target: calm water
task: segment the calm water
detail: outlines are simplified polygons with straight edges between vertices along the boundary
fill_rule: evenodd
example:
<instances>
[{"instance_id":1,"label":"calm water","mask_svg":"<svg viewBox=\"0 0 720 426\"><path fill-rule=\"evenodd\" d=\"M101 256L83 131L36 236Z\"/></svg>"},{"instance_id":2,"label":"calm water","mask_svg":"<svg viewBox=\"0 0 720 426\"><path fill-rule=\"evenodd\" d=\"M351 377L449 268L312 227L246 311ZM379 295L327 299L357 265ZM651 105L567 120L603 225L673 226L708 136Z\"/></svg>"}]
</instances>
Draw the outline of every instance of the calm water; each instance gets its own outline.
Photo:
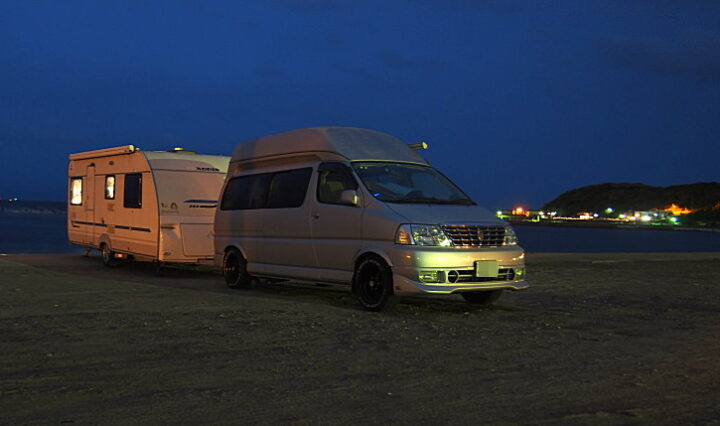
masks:
<instances>
[{"instance_id":1,"label":"calm water","mask_svg":"<svg viewBox=\"0 0 720 426\"><path fill-rule=\"evenodd\" d=\"M683 252L720 251L720 232L700 232L616 229L576 228L532 226L515 226L522 245L529 253L538 252ZM68 243L66 235L66 214L39 214L0 212L0 253L60 253L83 252L80 248Z\"/></svg>"}]
</instances>

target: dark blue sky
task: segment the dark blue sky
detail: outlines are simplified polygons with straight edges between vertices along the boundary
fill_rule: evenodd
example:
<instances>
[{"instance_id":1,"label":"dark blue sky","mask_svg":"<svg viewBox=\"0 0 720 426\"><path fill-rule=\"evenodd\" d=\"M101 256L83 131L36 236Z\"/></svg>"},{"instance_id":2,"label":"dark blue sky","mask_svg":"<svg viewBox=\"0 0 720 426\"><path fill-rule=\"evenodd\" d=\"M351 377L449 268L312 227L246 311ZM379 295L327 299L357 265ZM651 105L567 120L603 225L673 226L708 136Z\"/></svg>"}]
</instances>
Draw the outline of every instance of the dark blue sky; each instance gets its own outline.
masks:
<instances>
[{"instance_id":1,"label":"dark blue sky","mask_svg":"<svg viewBox=\"0 0 720 426\"><path fill-rule=\"evenodd\" d=\"M378 1L275 0L271 1L17 1L0 2L0 197L55 200L65 199L67 154L132 143L150 151L180 146L206 153L229 155L237 142L280 131L322 125L358 126L384 131L410 142L425 140L431 145L425 156L480 203L494 209L520 203L536 208L572 187L605 182L640 182L662 186L720 179L720 2L714 1Z\"/></svg>"}]
</instances>

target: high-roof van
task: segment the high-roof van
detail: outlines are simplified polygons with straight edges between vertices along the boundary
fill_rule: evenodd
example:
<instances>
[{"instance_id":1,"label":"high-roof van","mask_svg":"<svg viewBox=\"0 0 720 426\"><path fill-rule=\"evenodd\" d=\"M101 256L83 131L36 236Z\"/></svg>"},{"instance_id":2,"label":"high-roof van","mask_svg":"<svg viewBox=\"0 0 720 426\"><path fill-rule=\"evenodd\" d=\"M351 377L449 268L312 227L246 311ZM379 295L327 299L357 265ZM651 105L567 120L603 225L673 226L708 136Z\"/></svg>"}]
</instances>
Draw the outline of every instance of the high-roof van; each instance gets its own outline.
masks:
<instances>
[{"instance_id":1,"label":"high-roof van","mask_svg":"<svg viewBox=\"0 0 720 426\"><path fill-rule=\"evenodd\" d=\"M458 187L421 157L417 151L393 136L372 130L344 127L321 127L289 131L238 144L233 153L215 219L215 263L222 266L226 283L231 287L247 286L253 278L285 279L296 281L349 284L363 306L370 310L381 310L395 293L461 294L469 303L493 303L504 290L520 290L528 287L525 277L524 253L512 228L472 200Z\"/></svg>"}]
</instances>

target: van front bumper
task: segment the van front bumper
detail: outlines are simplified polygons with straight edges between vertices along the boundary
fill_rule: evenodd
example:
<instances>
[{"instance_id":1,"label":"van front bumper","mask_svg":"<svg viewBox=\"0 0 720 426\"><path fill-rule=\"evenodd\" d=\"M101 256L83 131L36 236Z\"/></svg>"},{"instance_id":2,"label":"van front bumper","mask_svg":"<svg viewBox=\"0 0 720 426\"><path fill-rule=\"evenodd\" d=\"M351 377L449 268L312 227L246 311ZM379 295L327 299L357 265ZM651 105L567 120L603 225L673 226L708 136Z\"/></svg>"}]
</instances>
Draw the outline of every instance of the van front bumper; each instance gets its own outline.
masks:
<instances>
[{"instance_id":1,"label":"van front bumper","mask_svg":"<svg viewBox=\"0 0 720 426\"><path fill-rule=\"evenodd\" d=\"M394 290L398 293L421 293L444 294L478 291L501 290L523 290L528 288L529 284L525 279L524 251L519 245L484 249L421 248L411 247L401 250L393 250L392 265Z\"/></svg>"},{"instance_id":2,"label":"van front bumper","mask_svg":"<svg viewBox=\"0 0 720 426\"><path fill-rule=\"evenodd\" d=\"M420 293L443 294L448 294L477 291L502 290L523 290L529 288L530 284L526 281L501 281L479 282L447 283L425 283L411 280L403 275L393 274L393 284L396 293Z\"/></svg>"}]
</instances>

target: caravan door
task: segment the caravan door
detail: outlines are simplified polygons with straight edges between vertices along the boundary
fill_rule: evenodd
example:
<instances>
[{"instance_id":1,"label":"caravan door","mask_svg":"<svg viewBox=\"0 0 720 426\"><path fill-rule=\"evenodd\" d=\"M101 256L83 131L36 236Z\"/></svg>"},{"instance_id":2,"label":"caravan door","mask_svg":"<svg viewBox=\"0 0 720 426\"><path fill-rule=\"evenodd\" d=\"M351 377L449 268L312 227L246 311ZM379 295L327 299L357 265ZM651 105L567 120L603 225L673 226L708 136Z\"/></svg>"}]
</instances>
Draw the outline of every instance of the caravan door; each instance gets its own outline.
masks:
<instances>
[{"instance_id":1,"label":"caravan door","mask_svg":"<svg viewBox=\"0 0 720 426\"><path fill-rule=\"evenodd\" d=\"M95 190L95 164L90 164L86 170L86 187L84 190L83 200L84 212L84 220L83 218L85 232L83 232L83 243L91 245L95 245L96 224L95 223L95 201L96 197Z\"/></svg>"}]
</instances>

